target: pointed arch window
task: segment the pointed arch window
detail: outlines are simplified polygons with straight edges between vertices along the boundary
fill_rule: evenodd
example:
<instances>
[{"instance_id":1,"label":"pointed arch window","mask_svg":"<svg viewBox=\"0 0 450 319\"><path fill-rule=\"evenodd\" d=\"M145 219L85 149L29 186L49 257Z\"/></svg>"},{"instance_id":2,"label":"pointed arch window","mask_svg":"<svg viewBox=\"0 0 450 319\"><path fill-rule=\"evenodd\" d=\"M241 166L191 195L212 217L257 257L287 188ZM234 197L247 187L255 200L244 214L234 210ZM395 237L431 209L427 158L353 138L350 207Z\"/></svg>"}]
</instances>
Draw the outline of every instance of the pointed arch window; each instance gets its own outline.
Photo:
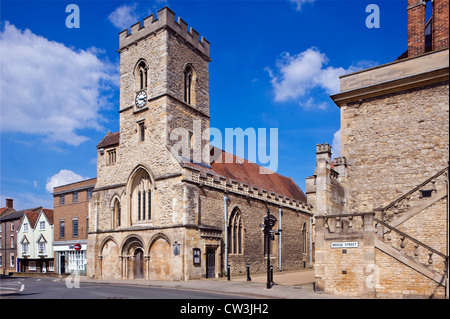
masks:
<instances>
[{"instance_id":1,"label":"pointed arch window","mask_svg":"<svg viewBox=\"0 0 450 319\"><path fill-rule=\"evenodd\" d=\"M231 215L228 228L228 253L233 254L243 254L243 243L244 245L243 238L244 234L243 233L243 226L242 215L239 209L235 209Z\"/></svg>"},{"instance_id":2,"label":"pointed arch window","mask_svg":"<svg viewBox=\"0 0 450 319\"><path fill-rule=\"evenodd\" d=\"M141 59L141 61L137 63L135 75L136 73L136 90L141 90L147 88L148 82L148 67L145 61Z\"/></svg>"},{"instance_id":3,"label":"pointed arch window","mask_svg":"<svg viewBox=\"0 0 450 319\"><path fill-rule=\"evenodd\" d=\"M132 221L137 222L147 221L151 219L151 187L150 176L145 170L141 169L136 175L133 181L131 197L132 205L131 211L132 215Z\"/></svg>"},{"instance_id":4,"label":"pointed arch window","mask_svg":"<svg viewBox=\"0 0 450 319\"><path fill-rule=\"evenodd\" d=\"M303 224L302 233L302 253L307 253L307 227L306 223Z\"/></svg>"},{"instance_id":5,"label":"pointed arch window","mask_svg":"<svg viewBox=\"0 0 450 319\"><path fill-rule=\"evenodd\" d=\"M193 68L189 63L185 68L184 73L184 101L188 104L195 104L195 72Z\"/></svg>"},{"instance_id":6,"label":"pointed arch window","mask_svg":"<svg viewBox=\"0 0 450 319\"><path fill-rule=\"evenodd\" d=\"M116 227L120 227L121 225L121 212L120 201L116 198L114 202L113 211L113 226Z\"/></svg>"}]
</instances>

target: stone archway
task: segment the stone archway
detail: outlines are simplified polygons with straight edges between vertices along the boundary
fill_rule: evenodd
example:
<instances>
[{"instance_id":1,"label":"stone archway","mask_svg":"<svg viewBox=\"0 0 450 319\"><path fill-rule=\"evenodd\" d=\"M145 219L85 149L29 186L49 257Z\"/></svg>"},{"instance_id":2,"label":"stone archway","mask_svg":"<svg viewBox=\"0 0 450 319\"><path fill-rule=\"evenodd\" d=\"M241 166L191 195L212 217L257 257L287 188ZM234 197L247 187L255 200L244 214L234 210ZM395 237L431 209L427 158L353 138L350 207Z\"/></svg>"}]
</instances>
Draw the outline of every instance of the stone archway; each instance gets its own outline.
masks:
<instances>
[{"instance_id":1,"label":"stone archway","mask_svg":"<svg viewBox=\"0 0 450 319\"><path fill-rule=\"evenodd\" d=\"M120 270L119 249L116 243L112 239L108 239L102 246L101 255L102 256L101 263L101 278L106 279L120 279L121 277Z\"/></svg>"},{"instance_id":2,"label":"stone archway","mask_svg":"<svg viewBox=\"0 0 450 319\"><path fill-rule=\"evenodd\" d=\"M126 239L122 247L123 267L123 277L128 279L145 278L144 255L144 246L142 241L139 237L132 236Z\"/></svg>"},{"instance_id":3,"label":"stone archway","mask_svg":"<svg viewBox=\"0 0 450 319\"><path fill-rule=\"evenodd\" d=\"M171 280L171 263L172 257L170 245L168 241L164 237L159 237L153 242L150 248L149 261L149 279L154 280Z\"/></svg>"}]
</instances>

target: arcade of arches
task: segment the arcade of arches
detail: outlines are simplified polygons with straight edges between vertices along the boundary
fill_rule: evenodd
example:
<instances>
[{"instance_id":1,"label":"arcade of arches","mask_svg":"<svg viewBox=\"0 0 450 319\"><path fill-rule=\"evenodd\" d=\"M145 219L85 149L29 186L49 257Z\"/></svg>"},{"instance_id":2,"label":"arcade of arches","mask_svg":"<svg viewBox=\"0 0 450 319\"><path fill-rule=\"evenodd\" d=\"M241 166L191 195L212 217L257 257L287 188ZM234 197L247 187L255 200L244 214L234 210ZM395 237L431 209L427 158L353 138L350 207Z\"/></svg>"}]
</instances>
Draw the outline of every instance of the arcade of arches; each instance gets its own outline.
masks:
<instances>
[{"instance_id":1,"label":"arcade of arches","mask_svg":"<svg viewBox=\"0 0 450 319\"><path fill-rule=\"evenodd\" d=\"M125 239L124 243L119 246L113 238L107 238L102 246L101 253L99 260L101 272L100 277L106 279L140 279L163 280L169 280L171 276L170 260L172 255L169 241L162 235L157 235L151 242L148 248L141 238L134 236L130 236Z\"/></svg>"}]
</instances>

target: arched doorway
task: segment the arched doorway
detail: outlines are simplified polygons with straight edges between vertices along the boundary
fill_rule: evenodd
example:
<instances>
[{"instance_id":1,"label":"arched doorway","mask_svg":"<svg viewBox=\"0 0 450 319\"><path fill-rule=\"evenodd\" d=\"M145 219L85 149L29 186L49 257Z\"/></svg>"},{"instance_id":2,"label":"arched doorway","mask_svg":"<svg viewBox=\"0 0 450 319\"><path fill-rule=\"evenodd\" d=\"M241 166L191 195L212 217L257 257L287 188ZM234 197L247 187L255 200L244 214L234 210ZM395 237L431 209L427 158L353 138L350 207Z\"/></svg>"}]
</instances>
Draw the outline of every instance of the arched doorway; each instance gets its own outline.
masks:
<instances>
[{"instance_id":1,"label":"arched doorway","mask_svg":"<svg viewBox=\"0 0 450 319\"><path fill-rule=\"evenodd\" d=\"M142 240L136 236L132 236L127 238L122 248L123 266L123 276L128 279L145 278L144 271L144 246Z\"/></svg>"},{"instance_id":2,"label":"arched doorway","mask_svg":"<svg viewBox=\"0 0 450 319\"><path fill-rule=\"evenodd\" d=\"M135 277L136 279L140 279L144 278L144 262L143 251L141 248L137 248L134 252L135 272Z\"/></svg>"}]
</instances>

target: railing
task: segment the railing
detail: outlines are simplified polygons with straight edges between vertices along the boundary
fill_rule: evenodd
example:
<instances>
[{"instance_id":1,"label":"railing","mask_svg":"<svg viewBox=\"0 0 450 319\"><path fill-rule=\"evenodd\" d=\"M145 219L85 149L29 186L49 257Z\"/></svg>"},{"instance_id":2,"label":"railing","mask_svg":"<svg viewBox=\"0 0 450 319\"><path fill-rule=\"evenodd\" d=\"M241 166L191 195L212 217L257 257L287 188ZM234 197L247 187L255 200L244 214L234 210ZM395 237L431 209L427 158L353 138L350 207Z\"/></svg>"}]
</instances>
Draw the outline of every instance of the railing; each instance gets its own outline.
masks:
<instances>
[{"instance_id":1,"label":"railing","mask_svg":"<svg viewBox=\"0 0 450 319\"><path fill-rule=\"evenodd\" d=\"M376 210L382 212L382 217L384 221L390 221L397 215L406 212L411 206L411 202L414 198L416 192L420 191L416 199L422 199L422 190L426 190L431 191L432 194L437 192L436 184L439 177L443 175L446 179L446 183L448 183L448 172L449 166L446 167L434 175L412 189L398 198L393 201L389 204L382 208ZM432 184L426 188L427 184Z\"/></svg>"},{"instance_id":2,"label":"railing","mask_svg":"<svg viewBox=\"0 0 450 319\"><path fill-rule=\"evenodd\" d=\"M374 212L368 213L341 214L329 215L319 215L315 216L316 222L316 231L324 231L325 235L334 236L348 235L349 236L362 236L363 232L367 231L374 232L373 225Z\"/></svg>"},{"instance_id":3,"label":"railing","mask_svg":"<svg viewBox=\"0 0 450 319\"><path fill-rule=\"evenodd\" d=\"M422 242L391 226L387 223L376 218L374 218L375 225L375 229L380 229L378 223L389 229L386 237L385 235L385 242L387 242L393 247L397 249L407 256L412 257L416 261L420 262L431 269L437 271L442 274L446 271L446 266L448 262L448 256L427 245ZM437 262L432 258L435 256L442 258L442 260ZM393 232L395 236L388 234Z\"/></svg>"}]
</instances>

